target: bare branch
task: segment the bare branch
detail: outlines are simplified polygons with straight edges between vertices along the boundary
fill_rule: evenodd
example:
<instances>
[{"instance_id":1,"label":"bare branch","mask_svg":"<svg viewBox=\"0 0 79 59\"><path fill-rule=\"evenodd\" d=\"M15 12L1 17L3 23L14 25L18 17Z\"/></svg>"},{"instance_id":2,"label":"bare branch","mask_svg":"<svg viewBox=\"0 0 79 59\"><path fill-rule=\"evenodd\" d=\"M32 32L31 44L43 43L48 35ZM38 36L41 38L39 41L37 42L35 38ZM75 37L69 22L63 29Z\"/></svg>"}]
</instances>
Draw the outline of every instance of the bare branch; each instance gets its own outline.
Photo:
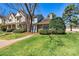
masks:
<instances>
[{"instance_id":1,"label":"bare branch","mask_svg":"<svg viewBox=\"0 0 79 59\"><path fill-rule=\"evenodd\" d=\"M30 11L27 3L24 4L30 16L31 16L31 12Z\"/></svg>"},{"instance_id":2,"label":"bare branch","mask_svg":"<svg viewBox=\"0 0 79 59\"><path fill-rule=\"evenodd\" d=\"M12 4L8 4L10 3L6 4L6 6L7 6L11 9L18 11L17 7L16 9L15 6Z\"/></svg>"},{"instance_id":3,"label":"bare branch","mask_svg":"<svg viewBox=\"0 0 79 59\"><path fill-rule=\"evenodd\" d=\"M34 5L32 14L34 15L35 10L37 6L37 3L35 4Z\"/></svg>"},{"instance_id":4,"label":"bare branch","mask_svg":"<svg viewBox=\"0 0 79 59\"><path fill-rule=\"evenodd\" d=\"M20 4L25 14L27 15L26 10L24 8L23 4Z\"/></svg>"}]
</instances>

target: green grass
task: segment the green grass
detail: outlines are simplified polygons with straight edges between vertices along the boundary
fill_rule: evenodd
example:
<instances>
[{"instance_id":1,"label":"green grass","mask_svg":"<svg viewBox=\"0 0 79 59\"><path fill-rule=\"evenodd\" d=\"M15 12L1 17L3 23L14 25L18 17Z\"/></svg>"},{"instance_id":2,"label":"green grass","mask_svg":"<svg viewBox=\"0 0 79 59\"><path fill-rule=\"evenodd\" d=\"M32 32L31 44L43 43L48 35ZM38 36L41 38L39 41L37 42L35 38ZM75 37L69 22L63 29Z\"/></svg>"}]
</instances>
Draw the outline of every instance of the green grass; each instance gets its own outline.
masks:
<instances>
[{"instance_id":1,"label":"green grass","mask_svg":"<svg viewBox=\"0 0 79 59\"><path fill-rule=\"evenodd\" d=\"M2 31L0 31L0 35L1 35L5 32Z\"/></svg>"},{"instance_id":2,"label":"green grass","mask_svg":"<svg viewBox=\"0 0 79 59\"><path fill-rule=\"evenodd\" d=\"M25 34L21 33L12 33L4 32L0 32L0 40L7 40L14 39L25 36Z\"/></svg>"},{"instance_id":3,"label":"green grass","mask_svg":"<svg viewBox=\"0 0 79 59\"><path fill-rule=\"evenodd\" d=\"M56 56L75 56L79 55L79 33L68 33L64 35L50 35L52 36L52 40L51 41L48 35L38 35L34 36L31 38L18 42L10 46L0 49L0 55L3 56L53 56L51 55Z\"/></svg>"}]
</instances>

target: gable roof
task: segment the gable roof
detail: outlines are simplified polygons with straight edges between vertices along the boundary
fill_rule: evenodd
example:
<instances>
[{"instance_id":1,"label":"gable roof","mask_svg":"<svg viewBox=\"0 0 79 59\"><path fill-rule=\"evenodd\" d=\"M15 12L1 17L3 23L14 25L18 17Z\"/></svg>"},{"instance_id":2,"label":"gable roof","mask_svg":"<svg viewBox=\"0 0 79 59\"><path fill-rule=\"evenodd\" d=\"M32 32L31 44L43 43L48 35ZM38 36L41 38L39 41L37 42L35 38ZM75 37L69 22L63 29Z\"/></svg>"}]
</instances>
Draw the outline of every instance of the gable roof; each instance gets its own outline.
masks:
<instances>
[{"instance_id":1,"label":"gable roof","mask_svg":"<svg viewBox=\"0 0 79 59\"><path fill-rule=\"evenodd\" d=\"M38 25L46 24L49 24L50 19L49 21L49 19L45 19L38 23Z\"/></svg>"},{"instance_id":2,"label":"gable roof","mask_svg":"<svg viewBox=\"0 0 79 59\"><path fill-rule=\"evenodd\" d=\"M28 15L22 10L24 9L20 9L18 12L25 16Z\"/></svg>"},{"instance_id":3,"label":"gable roof","mask_svg":"<svg viewBox=\"0 0 79 59\"><path fill-rule=\"evenodd\" d=\"M6 19L10 19L9 18L12 14L14 18L16 14L15 14L11 12L12 13L10 13L6 16L5 17Z\"/></svg>"}]
</instances>

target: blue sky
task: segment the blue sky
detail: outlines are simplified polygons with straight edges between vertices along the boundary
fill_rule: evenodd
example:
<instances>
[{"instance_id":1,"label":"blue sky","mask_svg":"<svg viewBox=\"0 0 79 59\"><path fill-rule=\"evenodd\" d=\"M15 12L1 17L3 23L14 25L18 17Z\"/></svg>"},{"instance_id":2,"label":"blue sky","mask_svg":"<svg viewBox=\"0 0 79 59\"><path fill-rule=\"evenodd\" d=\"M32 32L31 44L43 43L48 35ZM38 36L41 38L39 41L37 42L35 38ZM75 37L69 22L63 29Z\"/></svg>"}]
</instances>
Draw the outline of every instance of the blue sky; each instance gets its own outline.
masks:
<instances>
[{"instance_id":1,"label":"blue sky","mask_svg":"<svg viewBox=\"0 0 79 59\"><path fill-rule=\"evenodd\" d=\"M40 13L44 15L45 16L46 16L50 13L54 13L58 16L62 16L62 12L63 14L65 7L69 4L65 3L42 3L44 4L39 4L39 10L37 10L37 13L41 14Z\"/></svg>"},{"instance_id":2,"label":"blue sky","mask_svg":"<svg viewBox=\"0 0 79 59\"><path fill-rule=\"evenodd\" d=\"M69 4L65 3L39 3L39 4L35 13L36 14L42 14L46 17L49 13L54 13L58 16L62 16L62 14L64 10L64 8ZM3 4L4 3L0 4L0 14L6 15L9 14L10 11L14 13L18 12L17 11L13 9L12 9L7 6L6 5L5 3Z\"/></svg>"}]
</instances>

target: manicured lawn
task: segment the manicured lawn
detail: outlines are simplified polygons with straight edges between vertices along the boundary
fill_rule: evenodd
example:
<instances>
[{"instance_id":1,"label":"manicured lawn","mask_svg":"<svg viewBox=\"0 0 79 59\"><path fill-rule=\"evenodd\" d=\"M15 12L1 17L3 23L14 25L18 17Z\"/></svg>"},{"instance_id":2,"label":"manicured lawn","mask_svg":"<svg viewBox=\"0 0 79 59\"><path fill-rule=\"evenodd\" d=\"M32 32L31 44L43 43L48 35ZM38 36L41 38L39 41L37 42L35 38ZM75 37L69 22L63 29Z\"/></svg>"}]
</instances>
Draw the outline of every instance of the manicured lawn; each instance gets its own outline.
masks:
<instances>
[{"instance_id":1,"label":"manicured lawn","mask_svg":"<svg viewBox=\"0 0 79 59\"><path fill-rule=\"evenodd\" d=\"M1 35L5 32L2 31L0 31L0 35Z\"/></svg>"},{"instance_id":2,"label":"manicured lawn","mask_svg":"<svg viewBox=\"0 0 79 59\"><path fill-rule=\"evenodd\" d=\"M0 55L3 56L8 56L6 55L11 56L23 56L21 55L26 56L24 55L29 56L52 56L50 55L56 56L62 55L65 56L63 55L68 56L72 55L70 56L74 55L72 56L79 55L79 33L68 33L64 35L50 35L52 36L52 40L50 42L50 39L48 35L42 35L36 34L38 35L34 36L31 38L18 42L10 46L0 49Z\"/></svg>"},{"instance_id":3,"label":"manicured lawn","mask_svg":"<svg viewBox=\"0 0 79 59\"><path fill-rule=\"evenodd\" d=\"M14 33L4 32L0 32L0 40L7 40L19 38L27 35L27 33Z\"/></svg>"}]
</instances>

